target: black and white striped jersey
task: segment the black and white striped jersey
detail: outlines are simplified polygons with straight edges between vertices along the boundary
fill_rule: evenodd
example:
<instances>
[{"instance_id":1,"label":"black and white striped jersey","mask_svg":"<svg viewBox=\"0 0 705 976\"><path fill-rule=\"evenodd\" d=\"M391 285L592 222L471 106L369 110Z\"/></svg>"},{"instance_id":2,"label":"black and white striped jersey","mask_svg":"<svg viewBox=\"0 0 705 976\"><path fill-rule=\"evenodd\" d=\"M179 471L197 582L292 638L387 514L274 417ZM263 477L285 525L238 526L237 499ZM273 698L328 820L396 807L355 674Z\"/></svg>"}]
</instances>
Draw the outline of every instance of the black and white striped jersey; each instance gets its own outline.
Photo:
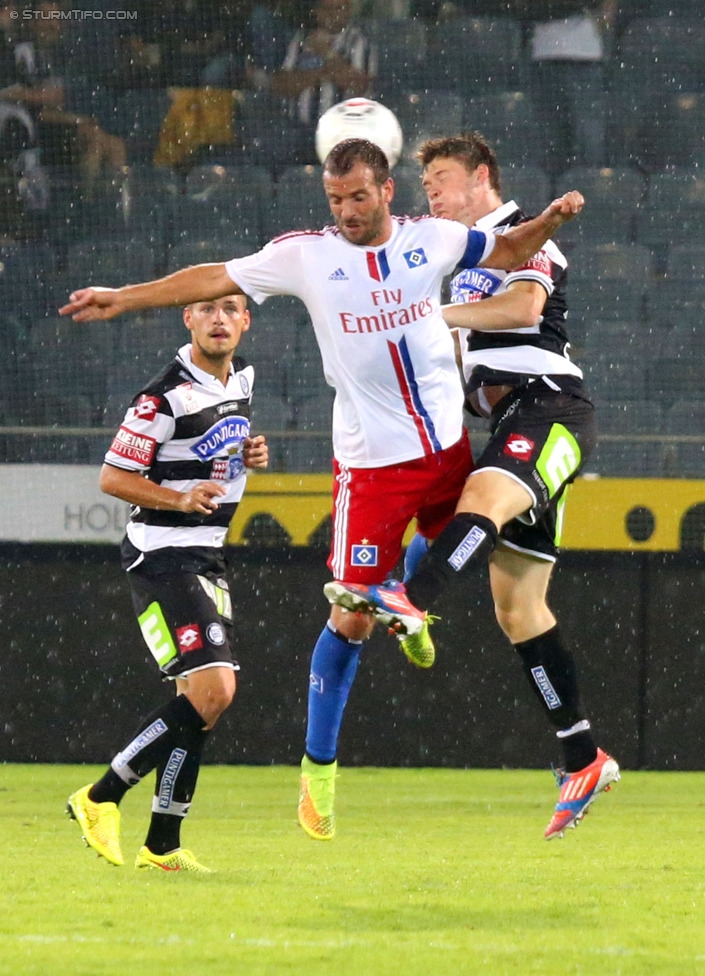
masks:
<instances>
[{"instance_id":1,"label":"black and white striped jersey","mask_svg":"<svg viewBox=\"0 0 705 976\"><path fill-rule=\"evenodd\" d=\"M473 302L504 293L510 284L517 281L535 281L544 287L548 296L541 318L535 325L521 329L482 331L460 330L463 372L469 390L488 384L509 382L512 374L535 376L546 375L571 375L582 379L582 371L569 359L569 343L565 325L567 307L565 293L567 260L557 246L550 239L529 261L513 271L479 268L462 270L453 277L450 287L452 303ZM512 200L478 221L474 227L481 230L500 230L512 227L528 219Z\"/></svg>"},{"instance_id":2,"label":"black and white striped jersey","mask_svg":"<svg viewBox=\"0 0 705 976\"><path fill-rule=\"evenodd\" d=\"M191 344L187 344L179 350L175 359L136 395L104 458L107 464L130 471L140 472L153 481L179 491L188 491L199 482L210 480L224 483L226 494L218 498L218 509L210 515L156 510L133 506L127 528L127 538L140 553L168 547L222 547L232 517L245 489L247 475L242 454L244 441L250 434L250 409L255 369L239 356L234 358L226 385L193 364L191 357Z\"/></svg>"}]
</instances>

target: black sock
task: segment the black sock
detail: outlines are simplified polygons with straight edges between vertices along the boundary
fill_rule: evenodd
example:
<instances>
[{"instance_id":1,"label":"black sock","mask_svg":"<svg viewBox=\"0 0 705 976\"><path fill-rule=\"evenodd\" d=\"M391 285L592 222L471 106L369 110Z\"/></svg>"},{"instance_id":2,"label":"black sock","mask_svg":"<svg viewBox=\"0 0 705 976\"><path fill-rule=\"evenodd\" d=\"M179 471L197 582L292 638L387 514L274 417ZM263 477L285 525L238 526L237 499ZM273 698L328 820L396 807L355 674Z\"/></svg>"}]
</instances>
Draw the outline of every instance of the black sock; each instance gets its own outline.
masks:
<instances>
[{"instance_id":1,"label":"black sock","mask_svg":"<svg viewBox=\"0 0 705 976\"><path fill-rule=\"evenodd\" d=\"M179 695L162 705L143 721L134 737L119 754L114 757L109 770L92 788L88 796L95 802L120 802L126 792L161 762L166 762L181 732L185 730L201 731L204 723L202 718L185 695Z\"/></svg>"},{"instance_id":2,"label":"black sock","mask_svg":"<svg viewBox=\"0 0 705 976\"><path fill-rule=\"evenodd\" d=\"M454 517L433 542L419 562L418 567L406 583L406 592L411 602L420 609L426 610L457 575L474 571L477 566L486 563L488 557L496 545L498 532L494 523L486 517L470 513L460 513Z\"/></svg>"},{"instance_id":3,"label":"black sock","mask_svg":"<svg viewBox=\"0 0 705 976\"><path fill-rule=\"evenodd\" d=\"M152 815L145 844L153 854L163 855L180 847L180 831L182 822L190 807L198 777L203 749L209 732L204 730L190 731L184 730L169 756L158 766L152 808Z\"/></svg>"},{"instance_id":4,"label":"black sock","mask_svg":"<svg viewBox=\"0 0 705 976\"><path fill-rule=\"evenodd\" d=\"M513 646L521 658L524 671L531 686L551 724L556 728L563 747L566 772L574 772L591 763L596 756L596 747L592 738L589 723L582 713L574 658L564 645L558 624L545 633Z\"/></svg>"}]
</instances>

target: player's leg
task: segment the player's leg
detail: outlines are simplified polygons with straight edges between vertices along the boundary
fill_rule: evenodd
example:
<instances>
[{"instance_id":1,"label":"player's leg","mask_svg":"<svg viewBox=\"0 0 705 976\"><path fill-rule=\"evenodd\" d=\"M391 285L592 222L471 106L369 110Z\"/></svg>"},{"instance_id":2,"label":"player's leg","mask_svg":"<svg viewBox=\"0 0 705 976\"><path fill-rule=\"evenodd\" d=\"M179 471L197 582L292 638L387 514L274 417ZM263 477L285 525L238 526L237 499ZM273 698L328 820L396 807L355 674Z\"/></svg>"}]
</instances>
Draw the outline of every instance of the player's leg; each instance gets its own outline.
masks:
<instances>
[{"instance_id":1,"label":"player's leg","mask_svg":"<svg viewBox=\"0 0 705 976\"><path fill-rule=\"evenodd\" d=\"M399 466L398 487L391 504L397 506L404 486L411 486L411 496L417 503L411 514L416 517L420 534L429 539L435 538L453 517L457 503L472 467L472 458L467 437L463 436L455 445L439 453ZM350 609L372 612L377 620L396 633L406 656L418 666L427 667L432 663L434 653L428 632L429 621L428 614L410 601L404 584L389 579L381 585L358 586L337 580L323 589L331 602ZM431 658L422 659L427 649L431 652ZM427 557L427 553L421 557L421 565Z\"/></svg>"},{"instance_id":2,"label":"player's leg","mask_svg":"<svg viewBox=\"0 0 705 976\"><path fill-rule=\"evenodd\" d=\"M299 823L310 837L320 840L330 840L335 834L334 798L339 734L349 695L356 675L363 644L371 633L375 622L371 614L350 612L339 606L333 606L330 617L320 634L313 651L310 670L305 754L302 761L298 813ZM349 470L336 465L333 500L333 540L328 563L336 578L367 586L382 581L400 559L402 535L411 516L393 495L396 480L388 470Z\"/></svg>"},{"instance_id":3,"label":"player's leg","mask_svg":"<svg viewBox=\"0 0 705 976\"><path fill-rule=\"evenodd\" d=\"M562 748L564 765L559 777L561 797L545 835L550 840L578 822L596 796L620 777L618 767L613 759L595 745L589 721L582 706L577 672L573 656L547 603L547 592L557 552L556 537L557 512L562 502L553 505L533 527L514 521L503 530L503 542L492 555L489 566L490 582L498 623L518 654L529 684L549 722L554 728Z\"/></svg>"},{"instance_id":4,"label":"player's leg","mask_svg":"<svg viewBox=\"0 0 705 976\"><path fill-rule=\"evenodd\" d=\"M69 810L82 827L88 844L113 863L122 863L119 841L119 804L127 791L139 783L153 768L158 770L155 806L162 796L160 813L164 813L162 780L177 777L176 795L190 798L173 801L178 805L169 808L161 819L153 817L147 844L156 855L178 848L180 825L190 803L191 781L195 787L202 750L210 727L231 700L235 685L233 671L238 667L232 656L232 615L227 584L216 572L200 576L182 573L152 577L130 574L133 600L145 641L165 676L176 679L204 668L218 672L229 671L232 676L214 675L195 680L194 701L207 712L204 718L186 693L167 700L144 719L131 739L115 757L99 781L80 790L69 799ZM186 676L184 689L194 682Z\"/></svg>"},{"instance_id":5,"label":"player's leg","mask_svg":"<svg viewBox=\"0 0 705 976\"><path fill-rule=\"evenodd\" d=\"M178 646L178 656L169 673L175 677L178 694L175 702L187 701L192 711L193 721L183 727L173 738L168 751L163 751L156 766L156 778L150 823L146 840L136 859L136 867L172 870L207 871L189 852L181 847L181 826L190 808L196 788L204 748L209 734L219 717L231 705L236 689L235 671L238 667L232 653L233 635L231 600L227 582L219 572L199 574L181 574L175 577L165 610Z\"/></svg>"},{"instance_id":6,"label":"player's leg","mask_svg":"<svg viewBox=\"0 0 705 976\"><path fill-rule=\"evenodd\" d=\"M454 518L437 538L406 585L409 598L413 604L424 609L454 580L467 576L488 558L497 543L497 531L512 519L519 517L533 523L553 497L559 497L566 484L573 480L595 443L594 410L590 402L580 397L553 391L540 381L515 391L496 405L492 418L491 437L465 487Z\"/></svg>"}]
</instances>

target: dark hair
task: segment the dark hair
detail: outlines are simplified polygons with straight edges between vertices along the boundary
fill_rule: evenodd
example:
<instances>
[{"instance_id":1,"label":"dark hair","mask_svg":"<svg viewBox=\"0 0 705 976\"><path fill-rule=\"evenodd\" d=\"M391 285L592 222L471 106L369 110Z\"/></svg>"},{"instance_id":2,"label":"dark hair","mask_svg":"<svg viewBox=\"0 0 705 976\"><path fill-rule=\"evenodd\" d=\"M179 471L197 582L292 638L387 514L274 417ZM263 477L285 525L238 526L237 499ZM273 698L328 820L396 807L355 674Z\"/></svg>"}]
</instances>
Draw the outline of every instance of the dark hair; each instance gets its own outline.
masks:
<instances>
[{"instance_id":1,"label":"dark hair","mask_svg":"<svg viewBox=\"0 0 705 976\"><path fill-rule=\"evenodd\" d=\"M361 162L372 170L376 185L381 186L389 177L389 163L383 150L369 140L357 138L349 138L335 145L326 158L324 164L324 171L335 177L345 176L350 172L356 163Z\"/></svg>"},{"instance_id":2,"label":"dark hair","mask_svg":"<svg viewBox=\"0 0 705 976\"><path fill-rule=\"evenodd\" d=\"M456 159L463 163L468 172L473 172L479 165L484 164L488 167L490 187L500 193L501 187L498 162L494 151L482 135L477 130L455 136L430 139L424 142L416 153L416 158L425 169L437 157Z\"/></svg>"}]
</instances>

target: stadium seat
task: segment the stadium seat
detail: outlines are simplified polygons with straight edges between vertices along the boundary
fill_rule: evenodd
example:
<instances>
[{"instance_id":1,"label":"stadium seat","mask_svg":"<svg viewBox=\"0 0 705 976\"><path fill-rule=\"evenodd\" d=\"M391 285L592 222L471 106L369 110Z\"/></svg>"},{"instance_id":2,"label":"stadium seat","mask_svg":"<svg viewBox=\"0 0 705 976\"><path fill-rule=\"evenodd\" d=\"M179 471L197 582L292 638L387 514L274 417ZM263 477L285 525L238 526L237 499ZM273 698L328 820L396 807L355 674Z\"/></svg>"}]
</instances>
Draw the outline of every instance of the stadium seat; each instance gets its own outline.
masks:
<instances>
[{"instance_id":1,"label":"stadium seat","mask_svg":"<svg viewBox=\"0 0 705 976\"><path fill-rule=\"evenodd\" d=\"M660 89L662 93L670 91L697 90L705 80L705 37L702 30L702 14L692 18L686 15L672 16L672 9L664 16L651 16L635 17L630 20L619 37L616 61L620 67L621 86L646 93Z\"/></svg>"},{"instance_id":2,"label":"stadium seat","mask_svg":"<svg viewBox=\"0 0 705 976\"><path fill-rule=\"evenodd\" d=\"M677 399L705 400L705 358L698 359L690 355L680 356L674 355L654 359L646 368L646 388L647 396L658 399L665 405L672 405Z\"/></svg>"},{"instance_id":3,"label":"stadium seat","mask_svg":"<svg viewBox=\"0 0 705 976\"><path fill-rule=\"evenodd\" d=\"M237 257L241 257L251 254L254 249L249 243L230 239L225 234L217 239L193 240L182 241L168 249L166 273L171 273L184 267L204 263L220 263Z\"/></svg>"},{"instance_id":4,"label":"stadium seat","mask_svg":"<svg viewBox=\"0 0 705 976\"><path fill-rule=\"evenodd\" d=\"M366 21L363 28L376 45L378 67L374 85L376 98L384 103L388 97L401 90L413 91L423 87L426 79L426 27L420 20L410 19L393 21L383 20Z\"/></svg>"},{"instance_id":5,"label":"stadium seat","mask_svg":"<svg viewBox=\"0 0 705 976\"><path fill-rule=\"evenodd\" d=\"M681 89L674 92L653 92L643 110L644 126L643 165L652 172L659 172L669 166L681 166L685 167L705 164L705 91Z\"/></svg>"},{"instance_id":6,"label":"stadium seat","mask_svg":"<svg viewBox=\"0 0 705 976\"><path fill-rule=\"evenodd\" d=\"M668 277L695 280L705 279L705 243L699 244L685 243L681 244L675 243L669 249L666 262L666 273Z\"/></svg>"},{"instance_id":7,"label":"stadium seat","mask_svg":"<svg viewBox=\"0 0 705 976\"><path fill-rule=\"evenodd\" d=\"M118 287L125 284L149 280L155 278L155 264L153 252L149 246L136 241L111 238L73 244L68 247L66 261L67 272L75 283L84 284L97 284L108 287Z\"/></svg>"},{"instance_id":8,"label":"stadium seat","mask_svg":"<svg viewBox=\"0 0 705 976\"><path fill-rule=\"evenodd\" d=\"M619 167L591 167L575 166L556 177L555 188L556 197L572 189L579 189L587 199L586 207L577 219L570 221L560 228L557 239L566 244L609 242L625 244L633 240L633 215L645 196L646 188L644 177L635 168Z\"/></svg>"},{"instance_id":9,"label":"stadium seat","mask_svg":"<svg viewBox=\"0 0 705 976\"><path fill-rule=\"evenodd\" d=\"M690 400L682 398L675 401L665 412L665 430L672 438L667 445L668 474L675 477L694 478L705 478L705 438L702 433L705 429L705 400Z\"/></svg>"},{"instance_id":10,"label":"stadium seat","mask_svg":"<svg viewBox=\"0 0 705 976\"><path fill-rule=\"evenodd\" d=\"M404 140L401 165L417 166L415 154L421 143L429 138L457 133L463 129L463 99L455 92L431 89L422 90L408 89L403 93L391 93L382 102L396 114L402 129Z\"/></svg>"},{"instance_id":11,"label":"stadium seat","mask_svg":"<svg viewBox=\"0 0 705 976\"><path fill-rule=\"evenodd\" d=\"M666 455L663 437L663 411L660 403L652 400L611 400L604 400L599 404L597 413L598 441L597 447L587 462L585 471L613 477L654 477L663 476Z\"/></svg>"},{"instance_id":12,"label":"stadium seat","mask_svg":"<svg viewBox=\"0 0 705 976\"><path fill-rule=\"evenodd\" d=\"M161 128L170 106L170 98L166 89L155 89L146 88L129 90L115 98L113 123L109 131L124 138L128 156L128 163L152 162L158 145Z\"/></svg>"},{"instance_id":13,"label":"stadium seat","mask_svg":"<svg viewBox=\"0 0 705 976\"><path fill-rule=\"evenodd\" d=\"M644 301L651 271L652 256L649 249L635 245L606 243L589 245L581 244L571 252L568 277L568 298L571 315L585 321L588 333L591 321L618 318L627 321L637 320L643 312ZM563 239L557 234L559 247Z\"/></svg>"},{"instance_id":14,"label":"stadium seat","mask_svg":"<svg viewBox=\"0 0 705 976\"><path fill-rule=\"evenodd\" d=\"M543 211L553 198L553 194L550 177L539 166L531 165L513 164L509 163L505 165L500 162L500 174L503 199L508 202L513 199L527 215L535 215Z\"/></svg>"},{"instance_id":15,"label":"stadium seat","mask_svg":"<svg viewBox=\"0 0 705 976\"><path fill-rule=\"evenodd\" d=\"M266 167L276 177L286 168L299 162L303 150L310 152L314 148L308 146L308 137L303 141L301 131L284 113L282 100L266 91L241 91L239 96L234 125L236 143L240 145L249 162Z\"/></svg>"},{"instance_id":16,"label":"stadium seat","mask_svg":"<svg viewBox=\"0 0 705 976\"><path fill-rule=\"evenodd\" d=\"M646 303L647 321L655 328L663 329L667 327L673 331L675 336L679 334L682 342L689 341L690 337L697 336L703 341L702 328L705 315L705 280L688 278L687 276L677 277L666 276L651 282L646 294Z\"/></svg>"},{"instance_id":17,"label":"stadium seat","mask_svg":"<svg viewBox=\"0 0 705 976\"><path fill-rule=\"evenodd\" d=\"M317 229L332 223L332 217L322 185L322 167L309 165L289 167L282 172L276 184L276 196L271 206L267 208L264 214L264 234L266 240L291 230L310 229Z\"/></svg>"},{"instance_id":18,"label":"stadium seat","mask_svg":"<svg viewBox=\"0 0 705 976\"><path fill-rule=\"evenodd\" d=\"M662 250L666 256L670 247L684 244L705 244L705 174L696 168L674 168L650 175L647 198L636 212L636 242Z\"/></svg>"},{"instance_id":19,"label":"stadium seat","mask_svg":"<svg viewBox=\"0 0 705 976\"><path fill-rule=\"evenodd\" d=\"M428 212L427 198L421 184L421 168L417 165L396 166L392 173L395 189L394 196L391 207L392 213L400 215L406 214L417 216Z\"/></svg>"},{"instance_id":20,"label":"stadium seat","mask_svg":"<svg viewBox=\"0 0 705 976\"><path fill-rule=\"evenodd\" d=\"M298 401L294 409L294 429L289 438L286 455L287 470L297 472L330 472L332 462L331 433L333 391L329 390L316 396Z\"/></svg>"},{"instance_id":21,"label":"stadium seat","mask_svg":"<svg viewBox=\"0 0 705 976\"><path fill-rule=\"evenodd\" d=\"M0 246L0 308L16 317L27 325L46 315L52 315L55 310L52 305L53 292L51 288L56 271L56 258L54 250L48 245L34 244L6 244Z\"/></svg>"},{"instance_id":22,"label":"stadium seat","mask_svg":"<svg viewBox=\"0 0 705 976\"><path fill-rule=\"evenodd\" d=\"M426 67L427 84L431 87L453 90L465 97L497 90L518 90L524 86L526 79L523 56L521 29L519 23L511 17L476 16L472 17L456 17L429 28Z\"/></svg>"},{"instance_id":23,"label":"stadium seat","mask_svg":"<svg viewBox=\"0 0 705 976\"><path fill-rule=\"evenodd\" d=\"M175 199L171 245L191 240L200 240L212 235L222 239L228 237L251 244L251 250L256 250L263 242L263 209L269 202L273 190L265 170L258 167L226 167L209 165L195 167L186 178L184 195Z\"/></svg>"},{"instance_id":24,"label":"stadium seat","mask_svg":"<svg viewBox=\"0 0 705 976\"><path fill-rule=\"evenodd\" d=\"M517 164L542 166L546 155L546 147L541 128L537 125L532 99L525 91L517 89L470 96L465 102L463 125L467 128L478 130L487 138L496 151L500 165Z\"/></svg>"},{"instance_id":25,"label":"stadium seat","mask_svg":"<svg viewBox=\"0 0 705 976\"><path fill-rule=\"evenodd\" d=\"M598 406L611 399L628 400L643 400L647 398L644 371L644 363L633 356L624 355L618 358L609 350L584 352L580 358L580 366L583 371L586 384Z\"/></svg>"}]
</instances>

